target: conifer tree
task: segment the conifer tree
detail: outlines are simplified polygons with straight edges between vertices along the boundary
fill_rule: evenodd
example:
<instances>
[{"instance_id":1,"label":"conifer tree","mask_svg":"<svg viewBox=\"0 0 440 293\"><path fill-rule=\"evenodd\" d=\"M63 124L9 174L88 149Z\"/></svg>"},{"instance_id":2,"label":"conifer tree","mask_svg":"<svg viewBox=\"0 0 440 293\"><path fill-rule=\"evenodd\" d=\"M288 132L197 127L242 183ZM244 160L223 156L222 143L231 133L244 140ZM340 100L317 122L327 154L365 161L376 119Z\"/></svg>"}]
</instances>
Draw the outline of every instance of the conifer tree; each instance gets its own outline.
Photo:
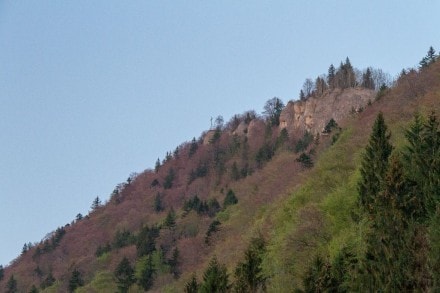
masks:
<instances>
[{"instance_id":1,"label":"conifer tree","mask_svg":"<svg viewBox=\"0 0 440 293\"><path fill-rule=\"evenodd\" d=\"M4 277L4 269L2 265L0 265L0 282Z\"/></svg>"},{"instance_id":2,"label":"conifer tree","mask_svg":"<svg viewBox=\"0 0 440 293\"><path fill-rule=\"evenodd\" d=\"M160 212L164 210L163 202L162 201L162 197L160 193L158 192L155 197L154 200L154 209L156 212Z\"/></svg>"},{"instance_id":3,"label":"conifer tree","mask_svg":"<svg viewBox=\"0 0 440 293\"><path fill-rule=\"evenodd\" d=\"M84 284L81 274L77 269L74 269L74 270L69 281L69 292L73 292L79 287L83 286Z\"/></svg>"},{"instance_id":4,"label":"conifer tree","mask_svg":"<svg viewBox=\"0 0 440 293\"><path fill-rule=\"evenodd\" d=\"M198 145L196 140L194 136L193 138L190 145L189 153L189 157L190 157L195 154L198 148Z\"/></svg>"},{"instance_id":5,"label":"conifer tree","mask_svg":"<svg viewBox=\"0 0 440 293\"><path fill-rule=\"evenodd\" d=\"M154 267L152 259L152 254L148 255L145 267L142 269L141 274L139 281L139 285L146 291L147 291L153 286L154 280L154 275L156 271Z\"/></svg>"},{"instance_id":6,"label":"conifer tree","mask_svg":"<svg viewBox=\"0 0 440 293\"><path fill-rule=\"evenodd\" d=\"M164 222L164 226L168 228L174 228L176 224L176 216L175 212L173 208L171 208L171 209L168 213L166 217Z\"/></svg>"},{"instance_id":7,"label":"conifer tree","mask_svg":"<svg viewBox=\"0 0 440 293\"><path fill-rule=\"evenodd\" d=\"M93 212L94 211L97 210L100 206L101 208L101 201L99 197L97 196L93 201L91 208Z\"/></svg>"},{"instance_id":8,"label":"conifer tree","mask_svg":"<svg viewBox=\"0 0 440 293\"><path fill-rule=\"evenodd\" d=\"M327 83L330 89L334 89L335 87L335 68L332 63L328 69L327 82Z\"/></svg>"},{"instance_id":9,"label":"conifer tree","mask_svg":"<svg viewBox=\"0 0 440 293\"><path fill-rule=\"evenodd\" d=\"M158 158L155 164L155 173L158 173L159 169L160 169L161 165L160 159Z\"/></svg>"},{"instance_id":10,"label":"conifer tree","mask_svg":"<svg viewBox=\"0 0 440 293\"><path fill-rule=\"evenodd\" d=\"M223 204L223 208L225 208L231 205L237 204L238 202L238 200L235 194L232 190L233 189L229 189L224 200Z\"/></svg>"},{"instance_id":11,"label":"conifer tree","mask_svg":"<svg viewBox=\"0 0 440 293\"><path fill-rule=\"evenodd\" d=\"M366 270L364 282L372 286L368 289L375 290L380 288L386 291L392 291L405 292L423 288L423 278L417 280L417 275L416 271L420 271L420 268L426 267L426 263L421 263L413 256L414 252L410 249L412 241L412 235L414 231L411 218L407 215L411 214L412 206L411 194L408 182L405 177L403 167L398 156L393 156L390 161L389 168L386 174L383 185L383 190L379 192L374 201L374 213L370 218L370 225L371 229L367 232L366 239L367 250L364 262L364 266Z\"/></svg>"},{"instance_id":12,"label":"conifer tree","mask_svg":"<svg viewBox=\"0 0 440 293\"><path fill-rule=\"evenodd\" d=\"M254 238L248 248L245 252L245 256L244 261L238 264L235 270L235 280L234 288L235 292L258 292L259 289L265 290L265 286L266 278L263 274L262 267L262 258L265 251L265 244L263 239L261 237L257 238Z\"/></svg>"},{"instance_id":13,"label":"conifer tree","mask_svg":"<svg viewBox=\"0 0 440 293\"><path fill-rule=\"evenodd\" d=\"M426 219L435 212L436 206L440 201L440 128L435 113L431 113L426 122L423 119L419 114L415 115L414 120L405 134L408 144L404 152L404 160L406 169L409 170L408 175L414 184L414 193L418 194L418 198L420 203L420 209L417 214Z\"/></svg>"},{"instance_id":14,"label":"conifer tree","mask_svg":"<svg viewBox=\"0 0 440 293\"><path fill-rule=\"evenodd\" d=\"M120 263L118 265L114 273L114 274L119 291L119 292L124 293L128 292L130 286L135 283L136 280L134 274L134 270L131 265L129 261L125 256Z\"/></svg>"},{"instance_id":15,"label":"conifer tree","mask_svg":"<svg viewBox=\"0 0 440 293\"><path fill-rule=\"evenodd\" d=\"M210 260L208 267L204 273L203 278L203 282L200 286L200 292L205 293L213 293L228 292L230 286L229 283L227 271L225 266L219 263L218 262L215 256Z\"/></svg>"},{"instance_id":16,"label":"conifer tree","mask_svg":"<svg viewBox=\"0 0 440 293\"><path fill-rule=\"evenodd\" d=\"M6 293L14 293L18 292L17 286L17 282L13 275L12 274L8 281L6 285Z\"/></svg>"},{"instance_id":17,"label":"conifer tree","mask_svg":"<svg viewBox=\"0 0 440 293\"><path fill-rule=\"evenodd\" d=\"M390 134L387 129L382 113L380 112L377 117L373 126L372 133L370 136L369 142L366 148L361 165L361 177L358 186L361 207L369 213L372 213L374 208L374 201L381 188L381 185L387 169L388 164L388 160L393 148L389 141L390 137Z\"/></svg>"},{"instance_id":18,"label":"conifer tree","mask_svg":"<svg viewBox=\"0 0 440 293\"><path fill-rule=\"evenodd\" d=\"M30 289L29 293L38 293L39 292L36 286L34 285L32 285L31 290Z\"/></svg>"},{"instance_id":19,"label":"conifer tree","mask_svg":"<svg viewBox=\"0 0 440 293\"><path fill-rule=\"evenodd\" d=\"M187 293L197 293L199 288L199 283L198 285L197 279L195 274L193 274L190 280L185 285L184 292Z\"/></svg>"}]
</instances>

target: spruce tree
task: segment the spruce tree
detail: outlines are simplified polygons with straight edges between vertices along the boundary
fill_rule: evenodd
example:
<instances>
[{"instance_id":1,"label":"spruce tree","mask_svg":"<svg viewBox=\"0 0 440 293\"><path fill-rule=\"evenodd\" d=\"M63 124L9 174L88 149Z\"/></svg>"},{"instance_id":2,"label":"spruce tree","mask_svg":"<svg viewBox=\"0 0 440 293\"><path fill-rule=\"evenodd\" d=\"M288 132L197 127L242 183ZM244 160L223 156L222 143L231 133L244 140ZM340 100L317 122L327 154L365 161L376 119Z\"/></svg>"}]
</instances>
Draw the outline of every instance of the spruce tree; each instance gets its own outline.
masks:
<instances>
[{"instance_id":1,"label":"spruce tree","mask_svg":"<svg viewBox=\"0 0 440 293\"><path fill-rule=\"evenodd\" d=\"M215 255L211 260L203 276L203 282L200 286L200 292L205 293L213 293L228 292L230 286L229 283L227 271L225 266L219 263Z\"/></svg>"},{"instance_id":2,"label":"spruce tree","mask_svg":"<svg viewBox=\"0 0 440 293\"><path fill-rule=\"evenodd\" d=\"M171 209L168 213L166 217L164 222L164 226L171 229L175 227L176 225L176 216L175 212L173 208L171 208Z\"/></svg>"},{"instance_id":3,"label":"spruce tree","mask_svg":"<svg viewBox=\"0 0 440 293\"><path fill-rule=\"evenodd\" d=\"M328 69L327 82L327 83L330 89L334 89L335 87L335 68L332 63Z\"/></svg>"},{"instance_id":4,"label":"spruce tree","mask_svg":"<svg viewBox=\"0 0 440 293\"><path fill-rule=\"evenodd\" d=\"M81 274L77 269L74 269L74 270L69 281L69 292L73 292L79 287L83 286L84 284Z\"/></svg>"},{"instance_id":5,"label":"spruce tree","mask_svg":"<svg viewBox=\"0 0 440 293\"><path fill-rule=\"evenodd\" d=\"M4 277L4 269L2 265L0 265L0 282Z\"/></svg>"},{"instance_id":6,"label":"spruce tree","mask_svg":"<svg viewBox=\"0 0 440 293\"><path fill-rule=\"evenodd\" d=\"M426 122L419 114L416 114L414 120L405 134L408 143L404 151L404 157L405 166L408 171L409 178L414 184L414 193L418 195L418 199L420 203L420 210L416 213L421 217L420 220L426 219L435 212L437 206L440 201L440 128L435 113L431 113Z\"/></svg>"},{"instance_id":7,"label":"spruce tree","mask_svg":"<svg viewBox=\"0 0 440 293\"><path fill-rule=\"evenodd\" d=\"M358 184L358 188L360 200L360 204L363 209L369 213L372 213L374 208L374 201L381 188L382 183L388 166L388 160L393 148L389 141L390 139L390 134L387 129L382 113L380 112L375 120L370 138L363 157L361 165L361 178Z\"/></svg>"},{"instance_id":8,"label":"spruce tree","mask_svg":"<svg viewBox=\"0 0 440 293\"><path fill-rule=\"evenodd\" d=\"M143 269L142 268L141 275L139 281L139 285L146 291L147 291L153 286L154 280L154 275L156 271L154 267L151 254L147 256L147 259L146 264Z\"/></svg>"},{"instance_id":9,"label":"spruce tree","mask_svg":"<svg viewBox=\"0 0 440 293\"><path fill-rule=\"evenodd\" d=\"M234 288L235 292L258 292L259 289L265 290L265 286L266 278L263 274L262 265L263 255L265 251L265 244L263 239L260 237L258 238L254 238L245 253L244 261L240 262L237 266L235 270L235 281Z\"/></svg>"},{"instance_id":10,"label":"spruce tree","mask_svg":"<svg viewBox=\"0 0 440 293\"><path fill-rule=\"evenodd\" d=\"M383 190L379 192L374 201L374 213L370 218L370 228L366 235L366 245L367 249L364 262L365 274L365 278L364 282L371 285L370 290L382 289L386 291L406 292L424 288L424 278L417 278L419 274L420 268L426 267L426 263L421 263L414 257L415 251L411 251L412 236L415 232L413 223L410 217L413 202L408 182L405 177L403 166L398 156L393 156L390 161L389 168L385 176L383 186Z\"/></svg>"},{"instance_id":11,"label":"spruce tree","mask_svg":"<svg viewBox=\"0 0 440 293\"><path fill-rule=\"evenodd\" d=\"M17 282L13 275L12 274L8 281L6 285L6 293L14 293L18 292L17 286Z\"/></svg>"},{"instance_id":12,"label":"spruce tree","mask_svg":"<svg viewBox=\"0 0 440 293\"><path fill-rule=\"evenodd\" d=\"M91 208L93 212L94 211L97 210L100 206L101 208L101 201L99 197L98 196L93 200Z\"/></svg>"},{"instance_id":13,"label":"spruce tree","mask_svg":"<svg viewBox=\"0 0 440 293\"><path fill-rule=\"evenodd\" d=\"M237 204L238 202L238 200L235 194L232 190L233 189L229 189L223 203L223 208L225 208L231 205Z\"/></svg>"},{"instance_id":14,"label":"spruce tree","mask_svg":"<svg viewBox=\"0 0 440 293\"><path fill-rule=\"evenodd\" d=\"M118 265L114 273L114 274L119 292L124 293L128 292L130 286L135 283L136 280L134 274L134 270L131 265L129 261L125 256L120 263Z\"/></svg>"},{"instance_id":15,"label":"spruce tree","mask_svg":"<svg viewBox=\"0 0 440 293\"><path fill-rule=\"evenodd\" d=\"M187 293L198 293L199 285L197 281L196 275L194 273L191 278L185 285L184 292Z\"/></svg>"}]
</instances>

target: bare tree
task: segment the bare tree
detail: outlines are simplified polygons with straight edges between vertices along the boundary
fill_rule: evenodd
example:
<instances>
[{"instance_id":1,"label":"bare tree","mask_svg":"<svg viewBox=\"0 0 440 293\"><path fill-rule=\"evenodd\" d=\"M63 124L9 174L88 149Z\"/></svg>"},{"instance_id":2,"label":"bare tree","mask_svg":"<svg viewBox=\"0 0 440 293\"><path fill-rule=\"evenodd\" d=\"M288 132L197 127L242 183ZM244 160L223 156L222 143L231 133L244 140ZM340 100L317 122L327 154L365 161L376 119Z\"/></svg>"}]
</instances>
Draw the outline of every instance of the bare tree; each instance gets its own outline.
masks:
<instances>
[{"instance_id":1,"label":"bare tree","mask_svg":"<svg viewBox=\"0 0 440 293\"><path fill-rule=\"evenodd\" d=\"M311 78L307 78L304 83L303 86L303 91L305 95L306 99L307 98L312 95L314 87L314 83Z\"/></svg>"}]
</instances>

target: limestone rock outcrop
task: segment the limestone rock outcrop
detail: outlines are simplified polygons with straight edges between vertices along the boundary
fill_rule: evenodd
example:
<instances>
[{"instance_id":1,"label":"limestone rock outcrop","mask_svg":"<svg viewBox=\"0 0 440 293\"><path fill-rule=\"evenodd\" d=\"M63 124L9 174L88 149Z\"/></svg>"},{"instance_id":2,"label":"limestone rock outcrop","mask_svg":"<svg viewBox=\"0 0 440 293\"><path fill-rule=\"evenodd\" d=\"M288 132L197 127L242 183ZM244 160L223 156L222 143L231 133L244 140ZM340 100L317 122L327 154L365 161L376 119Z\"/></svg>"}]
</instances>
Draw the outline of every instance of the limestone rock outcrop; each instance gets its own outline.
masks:
<instances>
[{"instance_id":1,"label":"limestone rock outcrop","mask_svg":"<svg viewBox=\"0 0 440 293\"><path fill-rule=\"evenodd\" d=\"M349 88L344 90L340 89L329 90L319 97L311 97L304 101L289 102L280 114L280 128L286 128L290 136L292 137L299 133L307 131L313 134L321 133L328 122L333 118L337 122L354 112L358 112L367 105L369 101L372 102L375 96L375 91L363 88Z\"/></svg>"}]
</instances>

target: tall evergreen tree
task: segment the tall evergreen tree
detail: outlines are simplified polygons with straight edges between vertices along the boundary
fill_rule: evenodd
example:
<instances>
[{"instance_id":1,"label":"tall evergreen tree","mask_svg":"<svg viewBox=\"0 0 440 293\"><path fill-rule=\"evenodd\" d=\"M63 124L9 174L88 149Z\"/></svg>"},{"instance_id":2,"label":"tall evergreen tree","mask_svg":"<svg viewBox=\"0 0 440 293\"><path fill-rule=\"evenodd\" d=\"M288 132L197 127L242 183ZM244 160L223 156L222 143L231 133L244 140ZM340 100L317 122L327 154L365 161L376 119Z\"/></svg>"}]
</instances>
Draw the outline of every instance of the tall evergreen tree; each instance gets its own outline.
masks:
<instances>
[{"instance_id":1,"label":"tall evergreen tree","mask_svg":"<svg viewBox=\"0 0 440 293\"><path fill-rule=\"evenodd\" d=\"M175 227L176 225L176 216L175 212L173 208L171 208L166 217L164 222L164 226L171 229Z\"/></svg>"},{"instance_id":2,"label":"tall evergreen tree","mask_svg":"<svg viewBox=\"0 0 440 293\"><path fill-rule=\"evenodd\" d=\"M440 132L439 122L436 117L435 113L431 113L426 121L418 114L416 114L414 120L405 134L408 144L404 152L404 161L409 177L414 183L414 193L417 194L420 202L420 209L417 214L426 219L435 212L437 206L440 201Z\"/></svg>"},{"instance_id":3,"label":"tall evergreen tree","mask_svg":"<svg viewBox=\"0 0 440 293\"><path fill-rule=\"evenodd\" d=\"M263 275L262 266L263 255L265 251L265 244L263 239L260 237L258 238L254 238L248 248L245 252L245 257L244 261L238 264L235 270L235 280L234 288L236 292L258 292L259 289L265 290L266 277Z\"/></svg>"},{"instance_id":4,"label":"tall evergreen tree","mask_svg":"<svg viewBox=\"0 0 440 293\"><path fill-rule=\"evenodd\" d=\"M18 292L17 283L16 279L15 278L12 274L8 281L6 285L6 293L14 293Z\"/></svg>"},{"instance_id":5,"label":"tall evergreen tree","mask_svg":"<svg viewBox=\"0 0 440 293\"><path fill-rule=\"evenodd\" d=\"M134 270L131 265L129 261L125 256L120 263L118 265L114 273L119 292L124 293L128 292L129 289L132 284L134 284L136 280L134 274Z\"/></svg>"},{"instance_id":6,"label":"tall evergreen tree","mask_svg":"<svg viewBox=\"0 0 440 293\"><path fill-rule=\"evenodd\" d=\"M0 265L0 282L4 277L4 269L2 265Z\"/></svg>"},{"instance_id":7,"label":"tall evergreen tree","mask_svg":"<svg viewBox=\"0 0 440 293\"><path fill-rule=\"evenodd\" d=\"M93 201L92 204L91 208L93 212L94 211L97 210L100 206L101 208L101 201L98 195Z\"/></svg>"},{"instance_id":8,"label":"tall evergreen tree","mask_svg":"<svg viewBox=\"0 0 440 293\"><path fill-rule=\"evenodd\" d=\"M334 89L335 87L335 77L336 71L335 73L335 68L332 63L328 69L327 82L327 83L330 89Z\"/></svg>"},{"instance_id":9,"label":"tall evergreen tree","mask_svg":"<svg viewBox=\"0 0 440 293\"><path fill-rule=\"evenodd\" d=\"M225 266L219 263L218 262L216 257L214 256L211 260L203 276L203 282L200 286L200 292L205 293L213 293L228 292L230 286L229 283L227 271Z\"/></svg>"},{"instance_id":10,"label":"tall evergreen tree","mask_svg":"<svg viewBox=\"0 0 440 293\"><path fill-rule=\"evenodd\" d=\"M390 134L387 129L382 113L380 112L377 117L373 126L372 133L370 136L369 142L366 148L361 165L361 178L358 184L358 188L360 199L360 203L363 209L369 213L372 213L374 208L373 203L380 190L388 165L388 160L393 148L389 141L390 139Z\"/></svg>"},{"instance_id":11,"label":"tall evergreen tree","mask_svg":"<svg viewBox=\"0 0 440 293\"><path fill-rule=\"evenodd\" d=\"M83 286L84 284L81 274L77 269L74 269L74 270L69 281L69 292L73 292L79 287Z\"/></svg>"},{"instance_id":12,"label":"tall evergreen tree","mask_svg":"<svg viewBox=\"0 0 440 293\"><path fill-rule=\"evenodd\" d=\"M231 205L237 204L238 202L238 200L236 196L232 189L229 189L224 200L223 204L223 208L225 208Z\"/></svg>"},{"instance_id":13,"label":"tall evergreen tree","mask_svg":"<svg viewBox=\"0 0 440 293\"><path fill-rule=\"evenodd\" d=\"M389 168L386 174L383 186L383 190L376 196L374 204L374 213L370 218L370 228L366 235L366 242L367 248L364 266L366 270L364 283L369 284L371 290L382 289L387 292L408 292L420 289L425 292L427 284L426 280L429 276L426 270L427 264L423 258L418 258L414 256L417 251L420 247L413 246L414 241L414 233L417 233L416 227L409 216L413 207L413 201L411 197L411 190L405 176L403 167L398 156L393 156L390 161Z\"/></svg>"},{"instance_id":14,"label":"tall evergreen tree","mask_svg":"<svg viewBox=\"0 0 440 293\"><path fill-rule=\"evenodd\" d=\"M154 209L156 212L160 212L164 210L164 206L162 201L162 197L160 193L158 192L155 197L154 200Z\"/></svg>"},{"instance_id":15,"label":"tall evergreen tree","mask_svg":"<svg viewBox=\"0 0 440 293\"><path fill-rule=\"evenodd\" d=\"M190 280L185 285L184 292L187 293L198 293L199 285L197 281L196 275L194 274L193 274Z\"/></svg>"},{"instance_id":16,"label":"tall evergreen tree","mask_svg":"<svg viewBox=\"0 0 440 293\"><path fill-rule=\"evenodd\" d=\"M373 89L375 88L375 84L372 76L372 72L370 68L367 68L365 72L363 73L362 78L362 87L368 88L369 89Z\"/></svg>"},{"instance_id":17,"label":"tall evergreen tree","mask_svg":"<svg viewBox=\"0 0 440 293\"><path fill-rule=\"evenodd\" d=\"M147 291L153 286L154 280L154 275L156 271L153 264L152 255L150 255L152 254L148 255L145 267L142 269L141 274L139 281L139 285L146 291Z\"/></svg>"}]
</instances>

